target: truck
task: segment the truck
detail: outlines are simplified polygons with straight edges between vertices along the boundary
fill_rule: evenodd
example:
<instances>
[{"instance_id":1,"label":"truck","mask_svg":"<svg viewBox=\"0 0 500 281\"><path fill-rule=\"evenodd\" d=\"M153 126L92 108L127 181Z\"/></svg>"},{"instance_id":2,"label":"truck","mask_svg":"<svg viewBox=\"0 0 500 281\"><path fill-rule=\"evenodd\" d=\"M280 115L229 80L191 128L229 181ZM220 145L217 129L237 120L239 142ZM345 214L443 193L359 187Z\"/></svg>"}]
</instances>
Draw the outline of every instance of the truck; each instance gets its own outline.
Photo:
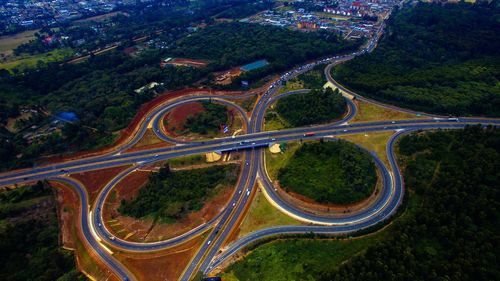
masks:
<instances>
[{"instance_id":1,"label":"truck","mask_svg":"<svg viewBox=\"0 0 500 281\"><path fill-rule=\"evenodd\" d=\"M313 132L307 132L306 134L305 132L303 136L306 137L314 136L316 134Z\"/></svg>"}]
</instances>

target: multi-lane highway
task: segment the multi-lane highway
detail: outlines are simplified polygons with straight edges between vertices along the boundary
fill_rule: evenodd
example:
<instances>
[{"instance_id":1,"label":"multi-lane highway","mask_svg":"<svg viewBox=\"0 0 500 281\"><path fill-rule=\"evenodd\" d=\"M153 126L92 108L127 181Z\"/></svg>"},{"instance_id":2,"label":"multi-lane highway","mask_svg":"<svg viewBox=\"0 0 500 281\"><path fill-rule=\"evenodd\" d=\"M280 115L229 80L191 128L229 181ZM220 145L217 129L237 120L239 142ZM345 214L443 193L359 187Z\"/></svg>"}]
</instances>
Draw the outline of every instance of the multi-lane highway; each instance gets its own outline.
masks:
<instances>
[{"instance_id":1,"label":"multi-lane highway","mask_svg":"<svg viewBox=\"0 0 500 281\"><path fill-rule=\"evenodd\" d=\"M208 273L243 247L259 239L279 234L315 233L334 234L355 232L372 226L387 219L395 213L404 195L404 186L394 154L394 144L398 137L413 130L438 129L458 129L472 124L500 126L500 119L476 118L451 118L403 109L368 99L346 89L330 76L331 66L373 50L382 32L382 27L375 37L361 50L347 55L327 58L298 67L285 73L260 96L250 116L232 100L249 96L198 94L177 98L155 107L146 114L142 123L136 128L135 133L127 142L106 154L0 174L0 186L48 179L61 182L75 189L80 197L81 204L80 217L82 234L88 247L92 249L102 262L121 280L133 280L137 278L113 257L113 250L141 252L156 251L181 244L204 233L208 233L205 240L184 271L179 280L188 280L198 271ZM106 227L102 214L107 197L119 182L142 166L176 157L204 153L214 151L243 151L241 175L232 195L225 208L211 220L185 233L164 241L139 243L124 240L114 236ZM334 216L321 216L307 213L285 201L275 191L265 169L263 149L275 143L302 140L326 139L347 134L392 131L396 132L390 139L386 150L389 168L372 152L373 158L380 173L383 185L382 190L374 202L367 208L357 212ZM346 98L347 108L343 118L333 123L275 131L263 131L266 108L279 99L294 94L309 94L307 89L277 94L283 83L319 65L326 64L325 77L348 97L355 97L360 100L395 110L403 111L428 118L391 121L386 120L358 123L349 123L358 111L356 105L351 99ZM167 112L180 105L203 100L210 100L231 107L239 113L244 122L245 133L241 135L200 141L188 141L175 139L164 133L162 120ZM235 241L227 241L249 206L257 181L261 185L267 198L285 214L315 225L273 227L257 231ZM90 207L86 189L82 184L66 175L119 166L127 166L100 190L94 203ZM162 140L175 144L172 146L134 151L128 150L139 142L149 128Z\"/></svg>"}]
</instances>

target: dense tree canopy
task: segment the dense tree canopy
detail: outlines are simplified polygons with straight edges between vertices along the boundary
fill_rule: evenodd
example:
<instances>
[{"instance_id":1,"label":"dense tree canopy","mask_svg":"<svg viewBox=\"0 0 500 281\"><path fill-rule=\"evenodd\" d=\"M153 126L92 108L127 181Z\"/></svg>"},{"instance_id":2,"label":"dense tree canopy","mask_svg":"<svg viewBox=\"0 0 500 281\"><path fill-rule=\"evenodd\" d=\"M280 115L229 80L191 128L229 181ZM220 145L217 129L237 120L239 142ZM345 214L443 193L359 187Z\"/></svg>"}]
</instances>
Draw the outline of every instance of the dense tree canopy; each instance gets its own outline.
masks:
<instances>
[{"instance_id":1,"label":"dense tree canopy","mask_svg":"<svg viewBox=\"0 0 500 281\"><path fill-rule=\"evenodd\" d=\"M500 129L469 127L464 130L419 132L403 137L397 145L406 187L406 202L401 207L401 213L391 224L375 233L354 239L324 240L313 239L281 240L260 246L227 269L228 275L236 276L240 281L261 280L347 280L351 281L366 280L430 281L439 280L500 280L498 263L500 246L498 242L500 226L499 216L500 148Z\"/></svg>"},{"instance_id":2,"label":"dense tree canopy","mask_svg":"<svg viewBox=\"0 0 500 281\"><path fill-rule=\"evenodd\" d=\"M341 117L346 110L346 102L345 100L338 90L334 91L330 88L325 89L327 90L317 89L305 94L296 94L279 99L276 106L277 113L293 126L302 126L327 122Z\"/></svg>"},{"instance_id":3,"label":"dense tree canopy","mask_svg":"<svg viewBox=\"0 0 500 281\"><path fill-rule=\"evenodd\" d=\"M220 125L227 125L228 117L228 112L225 106L218 104L210 102L202 102L203 107L204 111L192 116L188 117L184 126L187 129L191 132L205 135L211 133L211 134L215 133L220 130Z\"/></svg>"},{"instance_id":4,"label":"dense tree canopy","mask_svg":"<svg viewBox=\"0 0 500 281\"><path fill-rule=\"evenodd\" d=\"M82 280L86 280L76 269L74 258L71 252L61 249L59 243L59 234L55 201L52 195L51 187L45 183L40 182L32 186L27 186L7 191L0 191L0 253L0 280L7 280Z\"/></svg>"},{"instance_id":5,"label":"dense tree canopy","mask_svg":"<svg viewBox=\"0 0 500 281\"><path fill-rule=\"evenodd\" d=\"M419 3L416 7L400 11L388 21L387 30L380 43L373 53L356 58L339 66L334 69L334 77L347 86L365 96L401 106L423 111L461 115L477 115L500 116L500 67L500 36L499 9L493 2L489 7L482 4L473 5L464 3L444 5Z\"/></svg>"},{"instance_id":6,"label":"dense tree canopy","mask_svg":"<svg viewBox=\"0 0 500 281\"><path fill-rule=\"evenodd\" d=\"M232 164L230 165L219 165L198 169L178 171L171 171L168 165L161 168L159 172L150 176L147 185L141 188L137 197L129 201L122 200L119 210L122 214L138 218L148 216L166 222L170 222L183 217L190 212L201 209L207 199L213 196L223 187L235 184L238 176L239 166Z\"/></svg>"},{"instance_id":7,"label":"dense tree canopy","mask_svg":"<svg viewBox=\"0 0 500 281\"><path fill-rule=\"evenodd\" d=\"M172 51L172 55L213 60L211 67L219 69L240 65L261 59L266 59L271 63L267 67L244 74L245 79L254 77L261 77L274 71L279 71L290 68L296 64L320 57L354 49L358 46L360 42L350 42L344 41L336 35L330 32L321 32L307 33L275 27L241 23L224 23L208 27L182 39Z\"/></svg>"},{"instance_id":8,"label":"dense tree canopy","mask_svg":"<svg viewBox=\"0 0 500 281\"><path fill-rule=\"evenodd\" d=\"M408 189L415 192L422 205L406 220L397 223L388 240L368 248L364 255L353 258L337 270L325 275L322 280L498 280L500 276L498 265L499 246L498 239L500 224L498 219L500 207L499 199L500 165L500 129L472 127L464 130L426 133L419 133L404 137L399 143L399 151L405 159L404 177Z\"/></svg>"},{"instance_id":9,"label":"dense tree canopy","mask_svg":"<svg viewBox=\"0 0 500 281\"><path fill-rule=\"evenodd\" d=\"M111 52L88 60L75 65L69 64L61 66L54 64L27 71L21 75L0 77L0 109L7 109L0 114L0 121L5 125L8 118L15 118L20 114L19 107L40 108L39 113L18 124L24 124L21 129L47 125L55 119L53 115L63 111L74 112L79 120L66 124L62 130L37 139L31 143L22 138L22 133L12 134L5 130L0 133L0 154L5 156L0 164L0 170L28 165L40 155L64 152L71 150L82 150L95 148L110 144L113 140L113 132L126 127L141 105L155 96L152 90L136 94L135 90L151 82L164 83L158 92L168 89L182 88L199 79L204 73L194 68L174 67L161 68L158 64L159 52L144 53L134 59L118 52ZM47 115L41 112L52 113Z\"/></svg>"},{"instance_id":10,"label":"dense tree canopy","mask_svg":"<svg viewBox=\"0 0 500 281\"><path fill-rule=\"evenodd\" d=\"M356 202L366 198L373 192L377 179L375 167L371 155L349 142L339 140L334 142L305 143L297 150L287 165L279 171L278 178L281 185L286 191L292 191L313 199L318 202L344 204Z\"/></svg>"}]
</instances>

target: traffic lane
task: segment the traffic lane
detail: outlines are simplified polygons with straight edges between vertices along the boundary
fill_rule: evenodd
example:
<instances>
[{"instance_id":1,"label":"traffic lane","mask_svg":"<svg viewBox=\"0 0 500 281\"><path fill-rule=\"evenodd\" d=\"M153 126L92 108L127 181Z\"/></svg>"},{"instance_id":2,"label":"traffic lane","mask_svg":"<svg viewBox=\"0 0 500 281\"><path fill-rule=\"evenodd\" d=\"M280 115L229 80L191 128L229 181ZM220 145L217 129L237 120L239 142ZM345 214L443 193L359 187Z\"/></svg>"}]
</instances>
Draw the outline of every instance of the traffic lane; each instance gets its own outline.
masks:
<instances>
[{"instance_id":1,"label":"traffic lane","mask_svg":"<svg viewBox=\"0 0 500 281\"><path fill-rule=\"evenodd\" d=\"M262 162L259 166L259 174L266 192L273 202L289 213L303 221L319 224L331 225L338 224L354 223L368 218L379 212L387 203L390 199L391 193L392 193L393 183L388 170L378 156L373 153L369 152L372 155L375 165L382 176L382 190L375 202L366 209L355 213L351 213L340 216L333 217L329 216L323 216L305 212L298 208L283 200L275 190L274 187L265 170L262 156L260 158Z\"/></svg>"},{"instance_id":2,"label":"traffic lane","mask_svg":"<svg viewBox=\"0 0 500 281\"><path fill-rule=\"evenodd\" d=\"M216 244L214 241L219 234L220 230L223 229L223 232L219 235L221 236L227 233L227 224L233 212L238 213L242 205L246 203L245 198L249 182L254 180L255 166L253 164L251 153L247 151L245 155L246 162L244 166L248 173L241 177L238 186L237 192L234 193L233 198L230 202L235 203L234 205L231 203L231 209L227 209L223 214L221 219L213 231L209 235L202 246L198 251L180 278L180 280L188 280L194 273L202 259L206 256L208 249ZM231 224L228 225L232 228Z\"/></svg>"},{"instance_id":3,"label":"traffic lane","mask_svg":"<svg viewBox=\"0 0 500 281\"><path fill-rule=\"evenodd\" d=\"M178 146L133 152L116 155L110 155L97 158L85 159L73 161L21 171L17 173L9 173L0 175L0 180L14 176L19 177L37 172L62 169L72 166L98 162L124 159L132 157L155 153L163 153L167 151L174 151L180 149L201 146L215 145L226 142L249 140L261 136L278 136L291 133L306 132L320 130L342 128L346 129L360 127L367 127L379 125L387 125L388 129L395 128L394 124L408 124L437 123L447 123L449 118L438 118L434 119L426 119L387 121L379 121L340 125L330 128L324 126L326 125L305 127L276 131L271 131L235 136L237 137L215 139L196 143L191 143L184 146ZM460 122L469 124L482 123L496 125L500 124L500 119L476 118L465 118L461 117L455 122ZM66 174L64 173L56 173L59 174Z\"/></svg>"},{"instance_id":4,"label":"traffic lane","mask_svg":"<svg viewBox=\"0 0 500 281\"><path fill-rule=\"evenodd\" d=\"M139 167L133 167L121 173L110 181L99 194L94 207L93 211L93 224L100 238L112 246L129 251L142 251L159 250L174 246L190 239L194 236L199 235L212 226L216 221L220 219L222 215L227 209L231 209L232 207L231 203L233 202L238 190L239 190L237 186L231 200L229 200L223 211L206 223L194 229L173 238L167 240L155 242L144 242L140 243L127 241L121 239L113 236L112 235L103 222L102 209L105 203L107 197L118 182ZM248 168L243 167L240 178L245 179L248 175ZM148 162L143 165L149 164Z\"/></svg>"},{"instance_id":5,"label":"traffic lane","mask_svg":"<svg viewBox=\"0 0 500 281\"><path fill-rule=\"evenodd\" d=\"M390 139L388 143L386 152L389 159L391 168L394 172L394 179L395 189L391 200L384 210L377 215L369 220L360 223L347 225L325 226L290 226L276 227L260 230L252 233L236 241L231 245L218 257L213 262L205 272L206 273L210 272L210 270L220 265L225 260L241 249L249 244L266 237L281 234L299 234L312 233L310 232L321 234L342 234L355 232L374 225L388 218L396 211L398 206L401 204L404 193L404 187L398 164L397 163L394 156L394 145L397 138L412 131L401 131L393 135Z\"/></svg>"},{"instance_id":6,"label":"traffic lane","mask_svg":"<svg viewBox=\"0 0 500 281\"><path fill-rule=\"evenodd\" d=\"M417 111L396 106L387 104L371 99L362 96L348 89L336 81L331 75L331 71L332 67L342 62L336 62L327 66L324 71L326 77L328 81L335 85L336 87L345 92L356 97L357 99L373 104L386 108L399 111L408 113L418 115L433 117L444 117L443 115L433 114Z\"/></svg>"},{"instance_id":7,"label":"traffic lane","mask_svg":"<svg viewBox=\"0 0 500 281\"><path fill-rule=\"evenodd\" d=\"M224 229L218 240L215 241L214 246L210 250L201 265L200 268L201 271L205 271L208 267L214 256L216 255L222 244L228 237L230 233L236 225L236 223L240 217L247 206L248 201L254 191L257 172L258 166L258 162L254 160L254 162L252 166L252 172L250 176L248 184L244 194L242 194L242 199L240 203ZM253 159L258 156L257 150L253 150L252 154Z\"/></svg>"},{"instance_id":8,"label":"traffic lane","mask_svg":"<svg viewBox=\"0 0 500 281\"><path fill-rule=\"evenodd\" d=\"M402 121L398 122L394 121L376 122L357 124L341 125L333 128L313 127L255 133L229 138L217 139L203 143L199 143L165 148L161 148L117 155L112 157L106 157L97 160L93 159L82 164L81 161L70 162L59 165L43 167L8 175L4 179L0 179L0 186L5 185L36 180L42 179L52 176L64 175L70 173L86 171L135 163L143 161L154 160L160 161L175 157L213 151L222 151L244 149L245 147L241 144L241 140L251 143L250 139L256 144L270 143L278 141L287 141L301 139L312 139L325 136L347 134L381 131L389 131L393 130L418 128L425 129L430 128L463 127L467 125L475 125L481 122L483 126L500 124L500 119L482 119L478 120L474 119L460 122L451 122L444 120L432 120L424 119L424 121L415 119L413 123ZM308 137L302 135L308 132L317 132L314 136ZM379 124L379 126L375 126L371 124Z\"/></svg>"},{"instance_id":9,"label":"traffic lane","mask_svg":"<svg viewBox=\"0 0 500 281\"><path fill-rule=\"evenodd\" d=\"M113 257L106 251L102 247L94 238L89 227L88 210L88 198L86 189L78 182L72 179L68 178L51 178L50 180L61 182L66 184L72 186L74 190L78 193L81 202L80 206L81 220L81 229L85 240L88 244L100 258L116 275L116 276L122 280L135 280L135 277L117 260Z\"/></svg>"},{"instance_id":10,"label":"traffic lane","mask_svg":"<svg viewBox=\"0 0 500 281\"><path fill-rule=\"evenodd\" d=\"M162 122L166 114L170 111L181 105L199 101L204 101L211 100L215 102L232 108L237 110L241 117L242 117L247 128L249 127L248 119L246 116L246 111L236 104L232 102L222 99L209 96L201 96L191 99L187 100L174 104L168 106L159 111L153 118L153 130L156 136L162 140L174 143L178 143L183 144L194 142L195 141L186 141L177 139L166 135L162 128Z\"/></svg>"}]
</instances>

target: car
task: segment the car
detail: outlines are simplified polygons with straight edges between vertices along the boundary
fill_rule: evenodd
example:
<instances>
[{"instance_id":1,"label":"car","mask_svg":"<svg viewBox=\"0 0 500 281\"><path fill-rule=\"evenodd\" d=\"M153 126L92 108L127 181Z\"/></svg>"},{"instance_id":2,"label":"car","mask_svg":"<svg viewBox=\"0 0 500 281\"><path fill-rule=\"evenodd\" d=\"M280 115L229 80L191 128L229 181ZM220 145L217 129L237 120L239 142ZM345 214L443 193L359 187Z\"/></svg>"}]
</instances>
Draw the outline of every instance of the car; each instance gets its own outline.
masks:
<instances>
[{"instance_id":1,"label":"car","mask_svg":"<svg viewBox=\"0 0 500 281\"><path fill-rule=\"evenodd\" d=\"M239 190L238 194L241 194L241 190Z\"/></svg>"},{"instance_id":2,"label":"car","mask_svg":"<svg viewBox=\"0 0 500 281\"><path fill-rule=\"evenodd\" d=\"M249 162L246 162L245 165L248 166L249 164Z\"/></svg>"},{"instance_id":3,"label":"car","mask_svg":"<svg viewBox=\"0 0 500 281\"><path fill-rule=\"evenodd\" d=\"M393 121L390 123L394 124L397 122Z\"/></svg>"},{"instance_id":4,"label":"car","mask_svg":"<svg viewBox=\"0 0 500 281\"><path fill-rule=\"evenodd\" d=\"M276 138L272 138L271 141L276 141Z\"/></svg>"},{"instance_id":5,"label":"car","mask_svg":"<svg viewBox=\"0 0 500 281\"><path fill-rule=\"evenodd\" d=\"M210 239L207 243L207 245L210 245L211 244L211 240Z\"/></svg>"},{"instance_id":6,"label":"car","mask_svg":"<svg viewBox=\"0 0 500 281\"><path fill-rule=\"evenodd\" d=\"M102 224L100 223L97 225L100 227L102 227Z\"/></svg>"},{"instance_id":7,"label":"car","mask_svg":"<svg viewBox=\"0 0 500 281\"><path fill-rule=\"evenodd\" d=\"M250 195L250 191L247 191L246 195L249 196Z\"/></svg>"},{"instance_id":8,"label":"car","mask_svg":"<svg viewBox=\"0 0 500 281\"><path fill-rule=\"evenodd\" d=\"M236 203L234 201L232 204L233 208L234 207Z\"/></svg>"},{"instance_id":9,"label":"car","mask_svg":"<svg viewBox=\"0 0 500 281\"><path fill-rule=\"evenodd\" d=\"M345 130L344 128L343 132L347 132L346 128Z\"/></svg>"},{"instance_id":10,"label":"car","mask_svg":"<svg viewBox=\"0 0 500 281\"><path fill-rule=\"evenodd\" d=\"M155 154L154 157L159 157L159 155L157 154Z\"/></svg>"},{"instance_id":11,"label":"car","mask_svg":"<svg viewBox=\"0 0 500 281\"><path fill-rule=\"evenodd\" d=\"M114 241L116 238L115 237L111 235L110 237L109 235L109 239Z\"/></svg>"}]
</instances>

